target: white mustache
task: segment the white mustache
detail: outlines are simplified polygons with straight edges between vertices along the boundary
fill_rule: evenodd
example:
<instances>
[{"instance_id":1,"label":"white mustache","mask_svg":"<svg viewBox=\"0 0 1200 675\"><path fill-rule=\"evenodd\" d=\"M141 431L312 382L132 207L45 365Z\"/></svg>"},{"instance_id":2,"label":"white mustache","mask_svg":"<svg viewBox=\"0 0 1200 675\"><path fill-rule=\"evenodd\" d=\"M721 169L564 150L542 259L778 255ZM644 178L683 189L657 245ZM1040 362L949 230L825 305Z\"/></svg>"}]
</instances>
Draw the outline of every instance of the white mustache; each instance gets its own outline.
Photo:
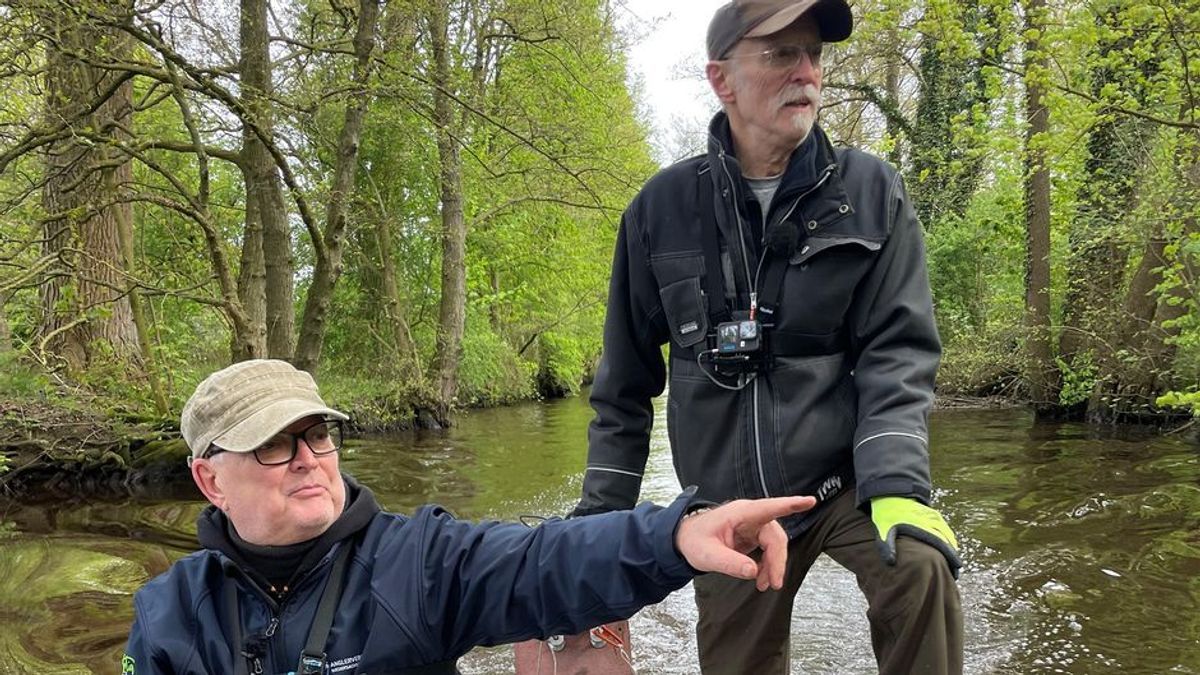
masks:
<instances>
[{"instance_id":1,"label":"white mustache","mask_svg":"<svg viewBox=\"0 0 1200 675\"><path fill-rule=\"evenodd\" d=\"M809 83L790 86L784 90L777 96L776 103L778 107L783 107L790 103L798 101L805 103L811 104L815 107L819 107L821 98L821 94L820 89L813 84Z\"/></svg>"}]
</instances>

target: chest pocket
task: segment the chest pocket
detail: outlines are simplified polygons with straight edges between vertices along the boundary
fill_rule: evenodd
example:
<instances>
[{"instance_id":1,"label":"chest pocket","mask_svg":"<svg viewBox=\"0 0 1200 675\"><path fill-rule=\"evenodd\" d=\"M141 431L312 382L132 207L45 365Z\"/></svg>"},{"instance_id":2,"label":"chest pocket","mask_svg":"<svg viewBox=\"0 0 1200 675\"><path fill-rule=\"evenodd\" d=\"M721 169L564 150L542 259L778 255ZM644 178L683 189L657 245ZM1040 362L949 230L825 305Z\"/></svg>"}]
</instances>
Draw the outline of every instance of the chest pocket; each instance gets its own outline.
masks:
<instances>
[{"instance_id":1,"label":"chest pocket","mask_svg":"<svg viewBox=\"0 0 1200 675\"><path fill-rule=\"evenodd\" d=\"M784 281L784 298L779 318L779 326L784 332L800 335L823 336L836 333L842 329L856 290L861 280L870 270L882 245L881 241L857 237L831 237L811 237L805 240L790 261L790 267Z\"/></svg>"},{"instance_id":2,"label":"chest pocket","mask_svg":"<svg viewBox=\"0 0 1200 675\"><path fill-rule=\"evenodd\" d=\"M658 284L661 301L673 344L683 348L689 348L703 341L709 330L708 308L703 289L704 274L706 269L704 257L700 251L682 252L651 256L651 267Z\"/></svg>"}]
</instances>

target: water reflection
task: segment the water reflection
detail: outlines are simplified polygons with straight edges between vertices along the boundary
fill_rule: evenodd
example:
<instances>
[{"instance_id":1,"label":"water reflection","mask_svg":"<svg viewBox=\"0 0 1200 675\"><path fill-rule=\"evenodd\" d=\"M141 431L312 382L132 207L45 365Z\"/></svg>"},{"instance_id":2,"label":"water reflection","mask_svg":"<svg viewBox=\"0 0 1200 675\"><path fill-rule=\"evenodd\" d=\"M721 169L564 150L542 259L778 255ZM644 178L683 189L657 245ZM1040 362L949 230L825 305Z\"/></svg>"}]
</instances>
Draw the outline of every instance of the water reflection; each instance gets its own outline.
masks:
<instances>
[{"instance_id":1,"label":"water reflection","mask_svg":"<svg viewBox=\"0 0 1200 675\"><path fill-rule=\"evenodd\" d=\"M960 585L967 614L967 671L971 673L1200 673L1200 452L1182 440L1072 425L1034 426L1026 413L1009 410L949 410L933 415L934 473L938 502L959 532L968 563ZM7 505L0 530L0 673L115 673L131 615L131 593L194 547L194 520L202 505L193 489L187 488L123 503ZM577 499L589 410L581 399L468 413L455 431L354 440L344 453L344 467L374 489L384 507L402 511L435 501L468 518L514 518L524 514L563 514ZM798 598L794 622L793 673L873 673L864 604L851 575L822 557ZM697 673L693 630L695 614L690 587L635 617L633 640L640 673ZM665 502L677 492L662 420L658 420L643 496ZM511 673L509 650L500 648L473 652L463 663L464 673Z\"/></svg>"}]
</instances>

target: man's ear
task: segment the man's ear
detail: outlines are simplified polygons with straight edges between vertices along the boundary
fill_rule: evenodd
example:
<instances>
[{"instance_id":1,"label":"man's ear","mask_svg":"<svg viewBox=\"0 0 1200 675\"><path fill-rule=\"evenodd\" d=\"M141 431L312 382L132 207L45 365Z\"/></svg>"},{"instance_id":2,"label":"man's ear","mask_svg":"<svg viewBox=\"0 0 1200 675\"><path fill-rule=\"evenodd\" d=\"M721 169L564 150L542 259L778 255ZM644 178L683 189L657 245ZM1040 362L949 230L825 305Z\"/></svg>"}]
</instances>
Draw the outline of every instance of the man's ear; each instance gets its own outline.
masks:
<instances>
[{"instance_id":1,"label":"man's ear","mask_svg":"<svg viewBox=\"0 0 1200 675\"><path fill-rule=\"evenodd\" d=\"M729 71L728 63L710 61L706 67L706 76L714 93L723 104L730 104L734 102L735 96L732 79L733 75Z\"/></svg>"},{"instance_id":2,"label":"man's ear","mask_svg":"<svg viewBox=\"0 0 1200 675\"><path fill-rule=\"evenodd\" d=\"M217 477L217 472L212 459L196 459L191 463L190 470L195 483L209 502L213 504L219 509L224 510L226 499Z\"/></svg>"}]
</instances>

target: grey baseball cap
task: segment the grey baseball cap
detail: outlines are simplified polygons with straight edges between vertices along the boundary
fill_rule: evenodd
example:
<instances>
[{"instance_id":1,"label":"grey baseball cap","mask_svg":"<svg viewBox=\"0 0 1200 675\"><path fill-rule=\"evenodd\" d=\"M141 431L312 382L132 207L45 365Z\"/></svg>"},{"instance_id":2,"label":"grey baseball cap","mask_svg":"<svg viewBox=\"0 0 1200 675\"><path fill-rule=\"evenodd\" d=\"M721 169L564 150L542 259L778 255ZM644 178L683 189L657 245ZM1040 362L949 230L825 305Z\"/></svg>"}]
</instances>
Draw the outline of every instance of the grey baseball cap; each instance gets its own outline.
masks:
<instances>
[{"instance_id":1,"label":"grey baseball cap","mask_svg":"<svg viewBox=\"0 0 1200 675\"><path fill-rule=\"evenodd\" d=\"M817 23L823 42L839 42L849 37L853 28L853 18L847 0L733 0L718 9L711 20L707 35L707 52L710 60L722 60L740 40L749 37L763 37L784 29L806 13Z\"/></svg>"},{"instance_id":2,"label":"grey baseball cap","mask_svg":"<svg viewBox=\"0 0 1200 675\"><path fill-rule=\"evenodd\" d=\"M309 416L323 416L346 421L349 416L327 406L320 396L315 382L309 373L297 369L285 361L260 359L239 362L214 373L201 382L185 405L181 417L181 432L194 458L199 458L212 444L230 452L249 452L266 442L270 437L297 421Z\"/></svg>"}]
</instances>

